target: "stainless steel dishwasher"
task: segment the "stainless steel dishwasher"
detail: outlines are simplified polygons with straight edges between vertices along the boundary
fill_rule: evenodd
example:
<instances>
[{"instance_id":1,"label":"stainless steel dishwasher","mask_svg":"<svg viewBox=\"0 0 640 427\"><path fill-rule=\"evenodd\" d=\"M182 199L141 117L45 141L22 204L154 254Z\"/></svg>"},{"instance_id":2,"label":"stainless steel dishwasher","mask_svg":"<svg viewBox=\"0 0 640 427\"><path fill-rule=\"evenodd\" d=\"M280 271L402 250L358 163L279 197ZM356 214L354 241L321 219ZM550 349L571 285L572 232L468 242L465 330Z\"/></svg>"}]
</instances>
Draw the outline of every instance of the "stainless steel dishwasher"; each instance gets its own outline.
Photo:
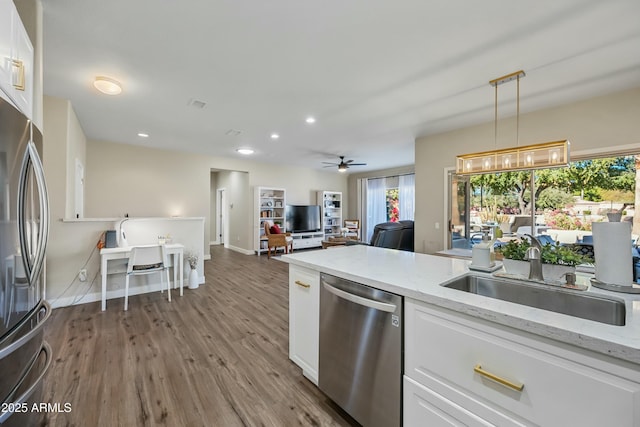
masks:
<instances>
[{"instance_id":1,"label":"stainless steel dishwasher","mask_svg":"<svg viewBox=\"0 0 640 427\"><path fill-rule=\"evenodd\" d=\"M366 427L396 427L401 425L402 343L403 331L402 322L403 300L400 296L326 274L321 274L320 305L319 372L318 385L322 391L361 424Z\"/></svg>"}]
</instances>

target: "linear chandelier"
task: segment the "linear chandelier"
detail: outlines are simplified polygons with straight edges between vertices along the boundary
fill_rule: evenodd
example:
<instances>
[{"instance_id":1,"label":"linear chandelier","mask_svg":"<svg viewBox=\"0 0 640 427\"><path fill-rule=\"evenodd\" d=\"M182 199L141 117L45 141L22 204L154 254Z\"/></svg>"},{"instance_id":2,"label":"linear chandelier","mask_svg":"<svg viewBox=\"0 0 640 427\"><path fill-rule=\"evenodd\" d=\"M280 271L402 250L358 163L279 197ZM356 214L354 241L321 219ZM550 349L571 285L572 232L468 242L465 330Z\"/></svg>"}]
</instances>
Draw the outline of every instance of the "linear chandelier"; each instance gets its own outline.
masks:
<instances>
[{"instance_id":1,"label":"linear chandelier","mask_svg":"<svg viewBox=\"0 0 640 427\"><path fill-rule=\"evenodd\" d=\"M468 154L458 155L456 159L456 174L477 174L559 167L567 166L570 161L570 141L564 140L523 146L519 146L519 118L520 110L519 103L520 93L519 86L520 78L525 76L525 72L521 70L490 81L491 85L495 87L495 95L494 144L497 145L498 107L498 86L502 84L513 80L517 81L516 147L486 151Z\"/></svg>"}]
</instances>

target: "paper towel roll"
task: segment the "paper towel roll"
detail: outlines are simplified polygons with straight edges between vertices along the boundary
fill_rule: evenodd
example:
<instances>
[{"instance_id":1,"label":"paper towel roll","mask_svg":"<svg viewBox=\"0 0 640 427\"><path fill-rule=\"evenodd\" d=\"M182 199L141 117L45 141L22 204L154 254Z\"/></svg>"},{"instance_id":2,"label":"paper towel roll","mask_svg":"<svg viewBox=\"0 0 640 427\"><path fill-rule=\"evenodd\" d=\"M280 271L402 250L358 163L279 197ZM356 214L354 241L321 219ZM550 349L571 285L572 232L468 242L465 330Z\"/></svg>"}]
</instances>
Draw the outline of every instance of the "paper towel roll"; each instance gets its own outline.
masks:
<instances>
[{"instance_id":1,"label":"paper towel roll","mask_svg":"<svg viewBox=\"0 0 640 427\"><path fill-rule=\"evenodd\" d=\"M593 222L592 226L595 261L595 276L597 280L601 282L623 286L632 286L633 280L631 234L631 223L627 222Z\"/></svg>"}]
</instances>

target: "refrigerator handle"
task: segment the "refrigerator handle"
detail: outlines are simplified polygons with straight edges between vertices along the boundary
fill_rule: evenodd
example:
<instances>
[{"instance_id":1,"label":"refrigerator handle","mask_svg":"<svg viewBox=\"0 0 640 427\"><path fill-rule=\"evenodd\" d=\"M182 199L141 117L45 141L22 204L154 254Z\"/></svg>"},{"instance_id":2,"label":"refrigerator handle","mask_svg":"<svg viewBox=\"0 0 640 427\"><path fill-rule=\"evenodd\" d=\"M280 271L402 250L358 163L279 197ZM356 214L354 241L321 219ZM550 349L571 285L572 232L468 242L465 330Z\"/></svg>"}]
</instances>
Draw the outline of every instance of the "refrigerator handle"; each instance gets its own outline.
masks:
<instances>
[{"instance_id":1,"label":"refrigerator handle","mask_svg":"<svg viewBox=\"0 0 640 427\"><path fill-rule=\"evenodd\" d=\"M49 211L48 196L42 163L33 142L28 142L22 164L18 189L18 226L20 246L23 261L29 276L29 283L34 284L41 271L44 260L48 237L49 225ZM31 171L32 171L35 179L39 201L39 229L37 235L36 248L31 248L29 239L31 239L27 232L26 204L28 196L28 184ZM31 249L35 249L33 259L30 255Z\"/></svg>"},{"instance_id":2,"label":"refrigerator handle","mask_svg":"<svg viewBox=\"0 0 640 427\"><path fill-rule=\"evenodd\" d=\"M43 352L46 354L46 360L38 376L21 395L12 402L13 406L18 408L29 399L34 392L41 384L44 377L48 371L52 361L52 350L48 343L44 340L40 351L34 360L32 367ZM13 413L12 411L3 411L0 415L0 424L4 423ZM18 386L21 385L25 378L23 377Z\"/></svg>"},{"instance_id":3,"label":"refrigerator handle","mask_svg":"<svg viewBox=\"0 0 640 427\"><path fill-rule=\"evenodd\" d=\"M37 250L33 266L33 281L30 283L34 283L35 279L40 275L44 262L48 240L49 226L49 202L43 166L34 143L30 142L27 147L30 153L32 166L36 181L38 190L39 206L40 209L39 214L39 226Z\"/></svg>"},{"instance_id":4,"label":"refrigerator handle","mask_svg":"<svg viewBox=\"0 0 640 427\"><path fill-rule=\"evenodd\" d=\"M9 343L5 346L0 348L0 360L17 350L30 340L37 334L41 332L44 327L47 320L51 314L51 306L45 301L41 301L39 305L32 311L30 315L26 316L15 326L10 335L6 336L3 340ZM22 335L18 335L21 331L24 325L34 320L36 322L26 334Z\"/></svg>"}]
</instances>

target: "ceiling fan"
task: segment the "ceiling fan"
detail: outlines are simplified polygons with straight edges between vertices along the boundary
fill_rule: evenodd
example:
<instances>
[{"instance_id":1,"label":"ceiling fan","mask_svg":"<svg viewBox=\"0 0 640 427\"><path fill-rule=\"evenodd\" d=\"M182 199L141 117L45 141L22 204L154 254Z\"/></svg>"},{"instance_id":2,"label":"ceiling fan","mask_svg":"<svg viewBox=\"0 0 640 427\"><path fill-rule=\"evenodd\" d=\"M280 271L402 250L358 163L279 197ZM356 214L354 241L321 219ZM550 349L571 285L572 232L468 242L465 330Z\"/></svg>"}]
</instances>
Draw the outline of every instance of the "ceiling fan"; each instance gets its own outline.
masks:
<instances>
[{"instance_id":1,"label":"ceiling fan","mask_svg":"<svg viewBox=\"0 0 640 427\"><path fill-rule=\"evenodd\" d=\"M353 164L354 160L349 160L345 161L344 158L346 156L339 156L340 160L340 163L322 162L323 163L327 165L328 166L322 166L325 168L330 167L337 166L339 171L341 172L345 172L350 166L363 166L367 164L365 163L354 163Z\"/></svg>"}]
</instances>

